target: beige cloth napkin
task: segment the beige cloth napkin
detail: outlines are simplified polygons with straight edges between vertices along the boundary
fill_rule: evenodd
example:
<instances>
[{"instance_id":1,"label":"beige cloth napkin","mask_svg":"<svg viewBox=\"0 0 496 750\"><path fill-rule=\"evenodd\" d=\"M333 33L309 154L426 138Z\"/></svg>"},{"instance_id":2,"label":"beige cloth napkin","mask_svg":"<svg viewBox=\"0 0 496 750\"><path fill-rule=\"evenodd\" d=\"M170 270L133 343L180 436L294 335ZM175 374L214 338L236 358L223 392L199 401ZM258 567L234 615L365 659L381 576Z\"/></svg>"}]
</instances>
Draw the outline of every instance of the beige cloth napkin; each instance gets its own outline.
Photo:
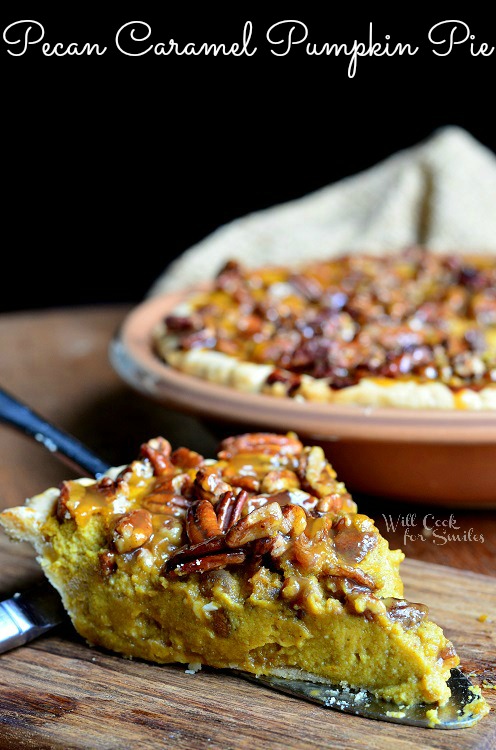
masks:
<instances>
[{"instance_id":1,"label":"beige cloth napkin","mask_svg":"<svg viewBox=\"0 0 496 750\"><path fill-rule=\"evenodd\" d=\"M248 267L270 263L294 263L304 259L327 257L340 253L366 250L373 252L395 251L407 245L421 243L436 251L471 250L494 252L496 248L496 156L465 131L450 125L437 131L424 142L395 154L368 170L344 179L298 199L239 218L222 227L186 251L166 269L151 288L149 296L181 288L212 277L230 258L239 259Z\"/></svg>"}]
</instances>

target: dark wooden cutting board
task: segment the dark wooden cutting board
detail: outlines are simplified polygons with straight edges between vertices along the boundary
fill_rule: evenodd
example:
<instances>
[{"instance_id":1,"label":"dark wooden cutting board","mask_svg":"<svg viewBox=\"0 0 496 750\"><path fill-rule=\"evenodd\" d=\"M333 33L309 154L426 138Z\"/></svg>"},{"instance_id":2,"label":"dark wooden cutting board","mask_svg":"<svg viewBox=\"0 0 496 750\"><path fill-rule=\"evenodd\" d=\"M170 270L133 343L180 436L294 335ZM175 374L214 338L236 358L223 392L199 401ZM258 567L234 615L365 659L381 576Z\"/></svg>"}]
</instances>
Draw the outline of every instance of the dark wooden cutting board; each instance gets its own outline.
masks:
<instances>
[{"instance_id":1,"label":"dark wooden cutting board","mask_svg":"<svg viewBox=\"0 0 496 750\"><path fill-rule=\"evenodd\" d=\"M179 666L159 666L126 659L86 646L68 624L32 644L0 656L0 749L80 748L86 750L126 750L130 748L198 750L294 750L315 750L325 748L397 748L401 750L424 748L467 748L488 749L496 747L496 713L492 712L474 727L453 731L425 730L353 717L297 700L207 668L192 676ZM455 643L466 672L475 672L474 683L496 683L495 665L496 581L490 577L407 559L402 568L407 598L428 603L432 616ZM25 568L28 551L24 545L13 546L2 538L0 552L9 586L15 578L16 562ZM482 689L487 699L496 709L496 690Z\"/></svg>"}]
</instances>

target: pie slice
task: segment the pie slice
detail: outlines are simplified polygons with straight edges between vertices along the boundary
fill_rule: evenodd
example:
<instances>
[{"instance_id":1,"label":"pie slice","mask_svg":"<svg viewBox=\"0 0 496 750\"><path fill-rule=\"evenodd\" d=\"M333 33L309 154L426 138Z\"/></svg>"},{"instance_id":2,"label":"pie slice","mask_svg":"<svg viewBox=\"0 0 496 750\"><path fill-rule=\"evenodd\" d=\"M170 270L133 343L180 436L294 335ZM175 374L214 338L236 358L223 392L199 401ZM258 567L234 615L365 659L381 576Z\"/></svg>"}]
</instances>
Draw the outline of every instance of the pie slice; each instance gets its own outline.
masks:
<instances>
[{"instance_id":1,"label":"pie slice","mask_svg":"<svg viewBox=\"0 0 496 750\"><path fill-rule=\"evenodd\" d=\"M334 683L343 682L404 706L425 702L443 706L451 694L446 682L459 660L452 645L429 617L425 606L404 601L399 566L405 555L399 550L392 551L369 517L361 514L319 447L304 447L295 434L254 433L229 438L223 441L217 459L207 459L185 447L172 451L169 442L160 437L143 444L139 458L127 466L110 470L104 478L71 480L0 514L0 522L13 539L32 542L46 576L58 591L77 631L91 644L158 663L182 662L194 669L204 665Z\"/></svg>"}]
</instances>

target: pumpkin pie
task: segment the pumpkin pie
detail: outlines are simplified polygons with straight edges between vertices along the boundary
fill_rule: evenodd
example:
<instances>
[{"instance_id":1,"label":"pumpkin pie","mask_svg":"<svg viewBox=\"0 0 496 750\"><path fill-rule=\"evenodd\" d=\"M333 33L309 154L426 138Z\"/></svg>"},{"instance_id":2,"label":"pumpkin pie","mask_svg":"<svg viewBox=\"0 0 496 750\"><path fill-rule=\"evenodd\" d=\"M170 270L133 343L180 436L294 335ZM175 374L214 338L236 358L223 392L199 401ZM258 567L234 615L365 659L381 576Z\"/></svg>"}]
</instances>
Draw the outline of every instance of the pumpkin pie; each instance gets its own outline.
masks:
<instances>
[{"instance_id":1,"label":"pumpkin pie","mask_svg":"<svg viewBox=\"0 0 496 750\"><path fill-rule=\"evenodd\" d=\"M122 654L159 663L176 662L242 670L258 675L279 675L362 688L395 704L411 705L423 702L441 706L448 702L450 669L460 663L454 649L439 627L430 620L426 606L404 600L399 566L405 555L399 550L391 550L371 519L361 513L318 446L304 447L295 434L246 433L224 440L215 459L206 459L188 448L173 449L161 436L144 444L136 461L111 470L99 480L70 480L0 514L0 522L12 539L31 541L46 576L61 595L65 607L78 633L90 643Z\"/></svg>"},{"instance_id":2,"label":"pumpkin pie","mask_svg":"<svg viewBox=\"0 0 496 750\"><path fill-rule=\"evenodd\" d=\"M153 335L157 355L171 366L192 375L240 390L306 401L411 408L466 409L496 409L496 257L488 255L439 254L418 246L386 254L356 253L319 261L308 261L299 266L247 268L232 260L223 268L208 289L187 293L181 303L160 324Z\"/></svg>"}]
</instances>

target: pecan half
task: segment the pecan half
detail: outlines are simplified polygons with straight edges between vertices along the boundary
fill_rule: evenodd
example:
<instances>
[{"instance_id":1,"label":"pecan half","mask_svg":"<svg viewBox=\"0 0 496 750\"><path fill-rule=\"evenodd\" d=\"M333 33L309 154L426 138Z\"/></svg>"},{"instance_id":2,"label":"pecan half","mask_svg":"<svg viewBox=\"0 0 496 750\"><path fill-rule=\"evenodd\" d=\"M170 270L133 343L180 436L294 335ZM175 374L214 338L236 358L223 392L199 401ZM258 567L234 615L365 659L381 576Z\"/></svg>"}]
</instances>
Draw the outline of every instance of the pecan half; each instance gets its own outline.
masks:
<instances>
[{"instance_id":1,"label":"pecan half","mask_svg":"<svg viewBox=\"0 0 496 750\"><path fill-rule=\"evenodd\" d=\"M200 466L204 463L204 457L200 454L184 447L180 447L171 454L171 460L174 465L182 468L183 469L196 468Z\"/></svg>"},{"instance_id":2,"label":"pecan half","mask_svg":"<svg viewBox=\"0 0 496 750\"><path fill-rule=\"evenodd\" d=\"M140 458L149 460L152 465L155 476L160 476L170 472L173 468L170 458L171 454L171 445L164 437L158 437L151 440L146 443L142 444L140 451Z\"/></svg>"},{"instance_id":3,"label":"pecan half","mask_svg":"<svg viewBox=\"0 0 496 750\"><path fill-rule=\"evenodd\" d=\"M231 527L226 536L226 543L228 547L241 547L250 542L267 537L273 536L282 528L283 522L283 515L281 507L278 503L269 503L254 510Z\"/></svg>"},{"instance_id":4,"label":"pecan half","mask_svg":"<svg viewBox=\"0 0 496 750\"><path fill-rule=\"evenodd\" d=\"M170 570L178 564L194 558L198 558L207 555L213 554L226 548L225 540L223 535L219 535L194 545L186 545L176 550L166 562L164 568L165 571Z\"/></svg>"},{"instance_id":5,"label":"pecan half","mask_svg":"<svg viewBox=\"0 0 496 750\"><path fill-rule=\"evenodd\" d=\"M197 544L209 538L217 536L221 534L221 530L218 523L216 513L212 504L209 500L202 498L189 507L186 518L186 531L191 544Z\"/></svg>"},{"instance_id":6,"label":"pecan half","mask_svg":"<svg viewBox=\"0 0 496 750\"><path fill-rule=\"evenodd\" d=\"M192 573L201 573L225 567L232 564L239 564L245 561L245 552L237 551L239 552L228 552L204 556L181 563L168 573L170 577L180 577L188 575Z\"/></svg>"},{"instance_id":7,"label":"pecan half","mask_svg":"<svg viewBox=\"0 0 496 750\"><path fill-rule=\"evenodd\" d=\"M279 455L283 456L300 454L303 449L303 446L296 436L291 434L283 435L259 432L261 433L246 433L238 436L226 438L221 444L221 449L218 455L220 459L225 459L229 460L239 453L258 453L266 455Z\"/></svg>"},{"instance_id":8,"label":"pecan half","mask_svg":"<svg viewBox=\"0 0 496 750\"><path fill-rule=\"evenodd\" d=\"M321 498L333 493L336 487L336 472L328 462L325 456L323 449L319 446L314 446L310 448L305 448L298 469L301 480L302 488Z\"/></svg>"},{"instance_id":9,"label":"pecan half","mask_svg":"<svg viewBox=\"0 0 496 750\"><path fill-rule=\"evenodd\" d=\"M225 532L238 522L248 498L247 492L243 490L236 495L231 491L224 493L221 497L217 506L216 505L218 522L222 531Z\"/></svg>"}]
</instances>

